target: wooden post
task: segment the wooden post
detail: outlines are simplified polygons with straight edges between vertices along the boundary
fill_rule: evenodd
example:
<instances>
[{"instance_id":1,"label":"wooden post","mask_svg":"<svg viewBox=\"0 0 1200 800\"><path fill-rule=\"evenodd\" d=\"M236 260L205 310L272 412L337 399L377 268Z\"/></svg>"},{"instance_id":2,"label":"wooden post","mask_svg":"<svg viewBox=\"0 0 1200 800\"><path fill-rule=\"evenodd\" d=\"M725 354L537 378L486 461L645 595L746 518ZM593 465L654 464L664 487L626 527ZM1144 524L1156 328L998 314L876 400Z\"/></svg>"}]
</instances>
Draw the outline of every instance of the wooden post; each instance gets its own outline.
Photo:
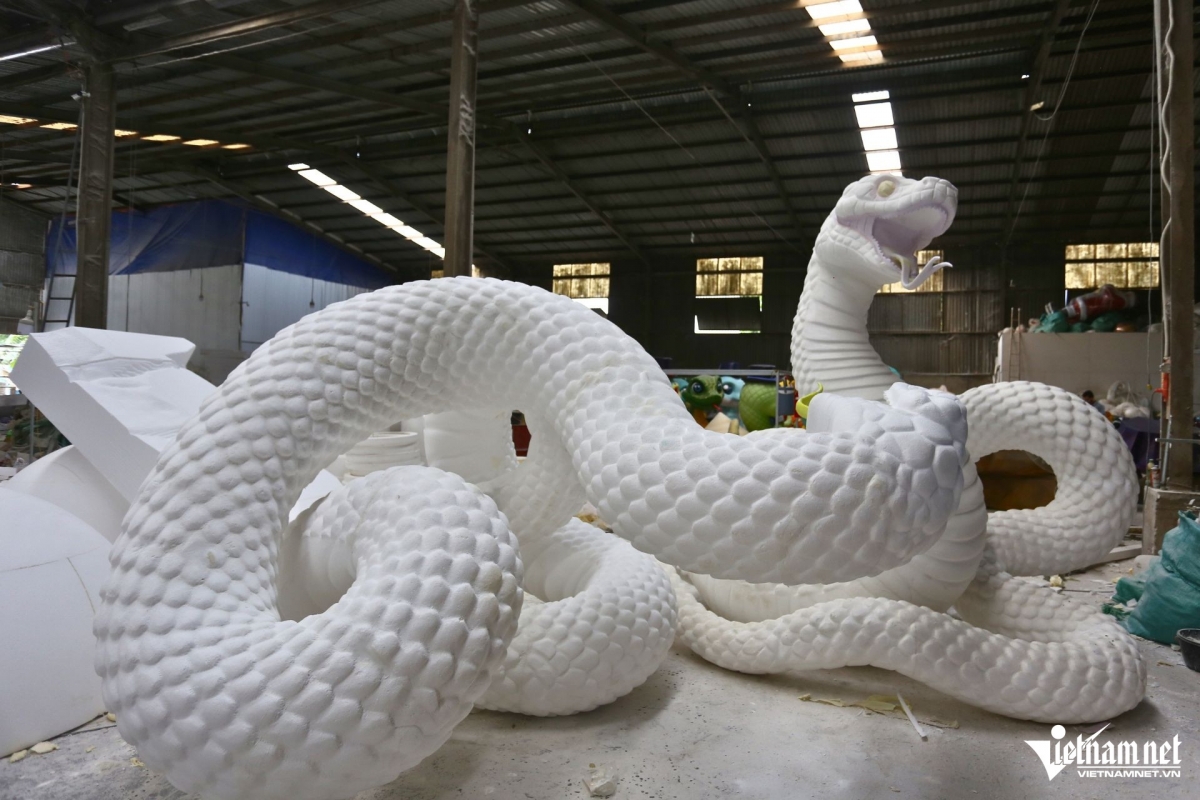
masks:
<instances>
[{"instance_id":1,"label":"wooden post","mask_svg":"<svg viewBox=\"0 0 1200 800\"><path fill-rule=\"evenodd\" d=\"M456 0L453 21L447 163L444 276L470 276L473 257L473 231L478 20L477 0Z\"/></svg>"},{"instance_id":2,"label":"wooden post","mask_svg":"<svg viewBox=\"0 0 1200 800\"><path fill-rule=\"evenodd\" d=\"M1157 49L1165 115L1165 140L1167 147L1167 168L1162 196L1164 224L1168 225L1165 252L1160 253L1160 269L1164 272L1167 304L1166 348L1170 358L1170 388L1168 406L1168 447L1165 468L1166 488L1187 491L1192 488L1192 446L1186 442L1192 438L1193 400L1193 325L1195 245L1194 234L1194 197L1193 0L1156 0L1156 19L1160 43Z\"/></svg>"},{"instance_id":3,"label":"wooden post","mask_svg":"<svg viewBox=\"0 0 1200 800\"><path fill-rule=\"evenodd\" d=\"M77 269L75 285L75 324L82 327L106 329L109 256L114 160L115 96L113 68L110 64L95 63L87 68L83 110L80 169L77 197Z\"/></svg>"}]
</instances>

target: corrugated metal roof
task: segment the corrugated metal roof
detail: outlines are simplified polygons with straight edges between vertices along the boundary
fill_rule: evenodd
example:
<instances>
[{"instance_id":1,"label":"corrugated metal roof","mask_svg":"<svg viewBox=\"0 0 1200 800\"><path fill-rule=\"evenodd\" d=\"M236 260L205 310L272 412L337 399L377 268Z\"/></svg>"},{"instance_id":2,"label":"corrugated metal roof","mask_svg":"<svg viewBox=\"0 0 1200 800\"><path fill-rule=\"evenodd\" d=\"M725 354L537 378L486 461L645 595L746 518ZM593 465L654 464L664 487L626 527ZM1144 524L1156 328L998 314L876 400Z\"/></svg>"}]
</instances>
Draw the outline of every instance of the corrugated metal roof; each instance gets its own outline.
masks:
<instances>
[{"instance_id":1,"label":"corrugated metal roof","mask_svg":"<svg viewBox=\"0 0 1200 800\"><path fill-rule=\"evenodd\" d=\"M477 211L479 245L498 261L519 262L552 253L621 250L624 246L591 209L600 207L625 236L647 250L692 247L692 234L713 245L750 242L766 248L802 245L785 201L811 236L845 185L867 170L849 94L859 91L890 90L904 171L945 177L960 185L960 214L951 235L999 241L1013 236L1079 238L1148 226L1150 121L1150 10L1146 2L1111 0L1097 10L1054 123L1025 118L1026 75L1054 4L1048 0L989 0L973 3L914 0L862 0L885 57L881 64L848 67L837 60L803 8L773 0L637 0L603 3L655 43L649 46L560 0L481 2ZM117 141L117 201L150 204L246 191L321 225L398 266L427 263L428 255L299 179L285 165L309 162L436 239L441 233L446 137L444 116L402 108L402 98L446 107L452 4L445 0L350 1L320 16L118 63L118 127L253 145L245 150L200 149L130 137ZM75 119L84 51L76 46L0 62L0 112L46 121ZM45 212L61 209L74 132L4 125L0 127L0 170L34 187L11 195ZM164 40L214 26L312 5L316 0L229 0L216 4L182 1L165 11L139 11L136 1L110 11L107 33ZM1081 2L1066 12L1042 70L1043 115L1056 105L1088 7ZM62 26L0 11L10 51L63 34ZM490 119L531 130L536 154ZM360 95L361 88L396 96L397 103ZM571 181L569 187L540 162L545 157ZM703 88L714 74L729 95ZM744 126L750 113L762 150ZM253 74L255 64L288 71ZM763 154L782 180L774 182Z\"/></svg>"}]
</instances>

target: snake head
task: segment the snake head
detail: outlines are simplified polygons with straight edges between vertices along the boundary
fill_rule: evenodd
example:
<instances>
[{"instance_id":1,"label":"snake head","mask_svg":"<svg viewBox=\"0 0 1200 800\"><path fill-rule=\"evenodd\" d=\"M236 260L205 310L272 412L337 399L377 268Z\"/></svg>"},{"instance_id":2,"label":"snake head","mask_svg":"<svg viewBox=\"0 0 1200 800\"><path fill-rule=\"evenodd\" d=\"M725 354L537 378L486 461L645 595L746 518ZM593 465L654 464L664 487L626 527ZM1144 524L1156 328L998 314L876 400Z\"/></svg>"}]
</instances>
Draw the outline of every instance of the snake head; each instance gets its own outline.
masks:
<instances>
[{"instance_id":1,"label":"snake head","mask_svg":"<svg viewBox=\"0 0 1200 800\"><path fill-rule=\"evenodd\" d=\"M934 264L917 273L916 253L949 228L957 210L957 190L950 182L934 177L911 179L895 174L868 175L849 185L824 224L815 249L822 262L848 273L856 273L873 283L875 288L901 280L907 288L913 288L944 264Z\"/></svg>"}]
</instances>

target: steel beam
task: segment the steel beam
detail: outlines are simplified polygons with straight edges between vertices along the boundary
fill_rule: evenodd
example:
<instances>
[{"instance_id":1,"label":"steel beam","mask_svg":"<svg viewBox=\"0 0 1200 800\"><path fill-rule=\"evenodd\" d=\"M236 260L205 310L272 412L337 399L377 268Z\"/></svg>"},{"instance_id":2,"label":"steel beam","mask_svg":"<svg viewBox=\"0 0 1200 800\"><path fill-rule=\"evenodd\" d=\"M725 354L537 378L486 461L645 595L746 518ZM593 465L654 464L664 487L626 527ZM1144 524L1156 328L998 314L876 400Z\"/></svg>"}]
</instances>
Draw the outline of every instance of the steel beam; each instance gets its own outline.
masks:
<instances>
[{"instance_id":1,"label":"steel beam","mask_svg":"<svg viewBox=\"0 0 1200 800\"><path fill-rule=\"evenodd\" d=\"M1014 159L1010 186L1006 209L1006 222L1010 222L1015 212L1016 197L1022 173L1025 151L1025 145L1034 119L1036 99L1041 91L1045 70L1054 40L1063 18L1071 6L1071 0L1058 0L1049 13L1033 59L1026 88L1022 96L1021 122Z\"/></svg>"},{"instance_id":2,"label":"steel beam","mask_svg":"<svg viewBox=\"0 0 1200 800\"><path fill-rule=\"evenodd\" d=\"M110 235L114 162L114 138L116 107L112 65L94 63L87 68L84 91L77 217L77 272L75 284L75 323L82 327L106 329Z\"/></svg>"},{"instance_id":3,"label":"steel beam","mask_svg":"<svg viewBox=\"0 0 1200 800\"><path fill-rule=\"evenodd\" d=\"M640 29L595 0L561 0L566 5L574 8L613 30L622 37L648 53L669 64L699 83L709 94L712 100L750 145L763 165L801 242L807 244L810 237L796 215L794 206L783 179L774 163L748 104L744 100L738 86L697 64L668 45L653 39ZM736 105L732 114L721 98ZM741 117L742 123L738 124L735 114Z\"/></svg>"},{"instance_id":4,"label":"steel beam","mask_svg":"<svg viewBox=\"0 0 1200 800\"><path fill-rule=\"evenodd\" d=\"M610 215L599 207L588 193L579 188L571 177L558 166L542 146L532 141L528 134L518 129L513 132L517 138L538 160L545 169L573 195L583 203L617 239L623 243L636 257L646 265L651 264L644 251L619 229Z\"/></svg>"},{"instance_id":5,"label":"steel beam","mask_svg":"<svg viewBox=\"0 0 1200 800\"><path fill-rule=\"evenodd\" d=\"M479 16L476 0L456 0L454 14L451 49L450 99L447 142L445 240L444 275L448 277L472 275L475 163L476 96Z\"/></svg>"},{"instance_id":6,"label":"steel beam","mask_svg":"<svg viewBox=\"0 0 1200 800\"><path fill-rule=\"evenodd\" d=\"M395 180L381 176L376 172L360 164L351 156L345 155L341 161L356 173L358 177L374 186L387 195L406 204L428 219L444 229L445 225L444 217L428 205L414 198L412 194L399 185ZM490 262L502 268L508 267L505 261L489 248L480 244L476 236L473 243L475 253L483 256Z\"/></svg>"},{"instance_id":7,"label":"steel beam","mask_svg":"<svg viewBox=\"0 0 1200 800\"><path fill-rule=\"evenodd\" d=\"M328 15L337 11L344 11L376 3L380 0L320 0L299 7L266 13L156 41L145 37L138 37L130 47L115 55L112 60L126 61L150 55L164 53L269 29Z\"/></svg>"},{"instance_id":8,"label":"steel beam","mask_svg":"<svg viewBox=\"0 0 1200 800\"><path fill-rule=\"evenodd\" d=\"M331 234L319 225L302 217L294 212L282 207L259 194L237 184L210 170L193 166L189 172L205 179L229 193L266 212L283 218L293 223L297 223L316 234L320 238L340 249L350 252L356 256L363 258L393 273L399 272L395 266Z\"/></svg>"}]
</instances>

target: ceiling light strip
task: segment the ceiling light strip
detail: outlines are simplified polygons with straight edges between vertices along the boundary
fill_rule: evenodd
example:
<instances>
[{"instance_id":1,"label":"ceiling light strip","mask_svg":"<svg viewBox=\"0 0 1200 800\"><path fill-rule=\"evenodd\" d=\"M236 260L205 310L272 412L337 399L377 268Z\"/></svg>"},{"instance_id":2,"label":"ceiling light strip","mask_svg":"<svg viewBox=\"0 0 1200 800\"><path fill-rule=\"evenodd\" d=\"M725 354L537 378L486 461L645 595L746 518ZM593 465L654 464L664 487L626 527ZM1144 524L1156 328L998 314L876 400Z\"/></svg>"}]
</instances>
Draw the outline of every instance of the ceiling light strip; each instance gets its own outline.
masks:
<instances>
[{"instance_id":1,"label":"ceiling light strip","mask_svg":"<svg viewBox=\"0 0 1200 800\"><path fill-rule=\"evenodd\" d=\"M883 56L868 19L862 17L864 11L859 0L837 0L833 2L815 2L804 6L811 19L818 23L818 28L828 43L844 64L858 65L883 61Z\"/></svg>"},{"instance_id":2,"label":"ceiling light strip","mask_svg":"<svg viewBox=\"0 0 1200 800\"><path fill-rule=\"evenodd\" d=\"M289 169L319 187L366 216L442 259L446 256L444 247L393 215L385 211L348 188L338 183L331 177L305 163L294 163L289 165Z\"/></svg>"},{"instance_id":3,"label":"ceiling light strip","mask_svg":"<svg viewBox=\"0 0 1200 800\"><path fill-rule=\"evenodd\" d=\"M873 173L900 173L902 168L900 158L893 111L890 101L890 94L887 90L852 94L854 109L869 170Z\"/></svg>"},{"instance_id":4,"label":"ceiling light strip","mask_svg":"<svg viewBox=\"0 0 1200 800\"><path fill-rule=\"evenodd\" d=\"M114 136L118 138L138 137L143 141L162 143L172 142L195 147L214 147L218 146L222 149L235 151L249 149L253 146L246 143L236 143L222 144L216 140L205 138L199 138L183 141L181 135L157 134L142 135L135 131L116 128L113 132ZM4 114L0 114L0 124L23 126L38 124L42 129L62 131L75 131L77 127L76 123L60 122L42 122L37 119Z\"/></svg>"}]
</instances>

